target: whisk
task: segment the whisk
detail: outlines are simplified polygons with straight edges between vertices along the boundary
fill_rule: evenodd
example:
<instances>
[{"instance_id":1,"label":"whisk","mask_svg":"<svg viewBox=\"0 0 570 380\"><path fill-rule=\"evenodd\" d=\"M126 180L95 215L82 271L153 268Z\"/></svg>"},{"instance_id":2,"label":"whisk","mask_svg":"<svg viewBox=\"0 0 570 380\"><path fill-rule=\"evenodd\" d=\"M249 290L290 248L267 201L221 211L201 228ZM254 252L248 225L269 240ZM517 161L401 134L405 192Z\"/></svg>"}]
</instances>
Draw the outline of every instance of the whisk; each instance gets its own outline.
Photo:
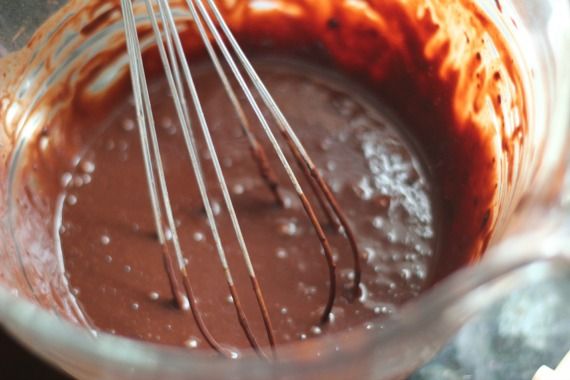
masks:
<instances>
[{"instance_id":1,"label":"whisk","mask_svg":"<svg viewBox=\"0 0 570 380\"><path fill-rule=\"evenodd\" d=\"M186 5L209 56L240 122L240 126L248 141L252 157L264 182L280 207L285 207L277 178L268 160L267 155L249 121L223 65L229 69L246 100L247 106L251 107L262 131L269 141L295 190L320 242L328 268L329 283L328 298L319 323L327 323L336 298L336 269L329 241L315 209L297 178L281 145L287 146L328 222L350 242L354 264L353 295L358 296L361 273L357 243L346 217L332 192L290 125L237 42L214 0L186 0ZM194 128L202 133L237 241L246 266L263 321L271 351L275 355L275 336L262 288L257 278L232 200L193 78L170 4L168 0L144 0L146 15L150 21L153 33L201 198L217 254L223 269L239 322L250 345L261 356L267 358L251 329L237 292L213 211L197 148ZM221 354L227 356L228 352L209 331L197 304L179 240L164 171L145 71L132 0L120 0L127 46L134 100L153 217L165 267L174 299L181 310L190 310L199 330L209 345ZM276 123L280 141L270 126L254 95L254 90ZM198 127L190 124L190 106L198 117ZM166 239L166 231L171 231L171 238ZM215 46L222 55L221 61Z\"/></svg>"}]
</instances>

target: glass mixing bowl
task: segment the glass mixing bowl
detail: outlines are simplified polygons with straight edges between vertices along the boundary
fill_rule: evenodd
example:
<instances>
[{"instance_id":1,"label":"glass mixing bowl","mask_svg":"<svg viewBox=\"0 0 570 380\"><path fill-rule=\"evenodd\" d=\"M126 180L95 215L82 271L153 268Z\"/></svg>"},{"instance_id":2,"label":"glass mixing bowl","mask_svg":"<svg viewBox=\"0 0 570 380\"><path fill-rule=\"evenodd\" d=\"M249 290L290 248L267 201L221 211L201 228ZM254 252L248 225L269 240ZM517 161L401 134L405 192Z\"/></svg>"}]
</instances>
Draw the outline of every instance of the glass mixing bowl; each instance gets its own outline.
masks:
<instances>
[{"instance_id":1,"label":"glass mixing bowl","mask_svg":"<svg viewBox=\"0 0 570 380\"><path fill-rule=\"evenodd\" d=\"M21 233L52 235L50 230L38 228L40 221L23 219L18 211L21 205L14 201L14 161L25 147L26 142L56 110L38 110L33 107L76 65L87 64L98 50L111 44L123 30L120 22L111 23L84 41L76 31L102 14L114 1L101 1L101 7L77 20L72 11L86 5L87 1L18 1L0 0L0 57L0 107L3 117L0 123L0 323L32 351L75 377L83 379L269 379L348 379L401 379L431 358L465 322L498 299L514 290L551 277L570 276L570 223L563 202L567 196L568 141L570 105L570 71L567 67L570 57L570 4L563 0L474 1L489 17L503 36L520 71L527 109L528 131L514 152L514 161L501 156L499 192L494 234L490 246L480 261L455 273L402 309L381 329L356 331L311 341L301 347L283 347L283 360L272 364L252 358L235 361L208 358L179 349L154 345L83 329L73 302L55 302L54 293L65 291L67 284L59 262L50 257L51 247L20 247ZM276 7L293 1L252 0L245 3ZM38 265L23 267L30 255L45 255ZM348 349L340 353L330 348L340 339ZM110 77L127 64L124 60L109 72ZM425 0L442 8L446 2ZM78 317L59 318L63 311ZM49 17L48 23L37 33L38 27ZM188 18L187 14L180 10L177 17ZM59 47L45 52L49 44ZM231 8L237 2L225 1ZM67 31L71 19L75 24ZM507 175L514 179L507 184Z\"/></svg>"}]
</instances>

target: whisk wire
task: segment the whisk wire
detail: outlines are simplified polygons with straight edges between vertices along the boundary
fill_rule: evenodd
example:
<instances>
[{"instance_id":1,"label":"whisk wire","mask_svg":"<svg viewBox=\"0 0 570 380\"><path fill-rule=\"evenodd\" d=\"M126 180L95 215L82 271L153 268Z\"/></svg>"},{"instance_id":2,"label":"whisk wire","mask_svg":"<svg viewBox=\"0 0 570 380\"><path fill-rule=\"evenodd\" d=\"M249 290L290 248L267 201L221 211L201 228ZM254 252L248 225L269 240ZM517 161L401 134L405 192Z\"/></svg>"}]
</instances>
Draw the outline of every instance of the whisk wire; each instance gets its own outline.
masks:
<instances>
[{"instance_id":1,"label":"whisk wire","mask_svg":"<svg viewBox=\"0 0 570 380\"><path fill-rule=\"evenodd\" d=\"M213 0L206 0L207 8L202 0L185 0L194 23L239 120L239 124L249 144L250 151L264 182L269 188L278 204L284 206L276 175L269 163L267 154L252 129L245 113L210 39L214 41L260 125L293 187L318 237L328 268L329 285L328 298L321 317L321 323L327 322L332 311L336 295L336 266L330 243L316 213L250 88L234 58L234 54L244 68L248 78L271 114L283 139L330 223L347 237L353 254L355 276L353 286L357 295L361 276L358 248L351 228L333 193L240 47ZM196 116L215 174L217 186L221 193L261 314L270 346L275 357L275 338L269 313L232 200L192 74L168 0L144 0L178 118L218 257L223 269L239 322L251 346L260 356L265 357L254 335L238 295L212 208L190 116L190 106ZM137 30L132 0L121 0L133 90L146 176L158 239L163 248L163 259L173 295L181 309L190 309L198 328L210 346L227 357L227 352L210 333L200 312L188 273L179 239L165 176ZM182 279L182 287L175 271L168 243L173 244L175 257ZM190 104L186 98L186 90L190 97ZM160 21L156 15L157 4ZM166 237L166 228L171 236Z\"/></svg>"},{"instance_id":2,"label":"whisk wire","mask_svg":"<svg viewBox=\"0 0 570 380\"><path fill-rule=\"evenodd\" d=\"M238 220L224 175L220 163L207 123L191 72L190 68L186 60L181 59L182 71L193 102L196 113L212 163L227 211L239 245L242 256L244 260L252 283L259 288L258 281L255 272L240 224ZM275 341L267 307L265 301L261 292L255 292L256 298L259 305L262 310L262 316L266 327L266 331L272 347L274 346ZM175 47L178 53L179 57L184 57L184 53L180 37L177 33L173 33ZM172 31L176 30L175 22L169 7L165 7L167 21ZM158 0L163 2L167 0Z\"/></svg>"},{"instance_id":3,"label":"whisk wire","mask_svg":"<svg viewBox=\"0 0 570 380\"><path fill-rule=\"evenodd\" d=\"M290 180L301 202L315 229L324 252L329 270L329 295L328 300L323 312L322 320L327 320L333 306L336 293L336 267L332 254L332 250L322 226L318 219L314 210L303 190L277 140L246 82L224 42L208 12L201 1L197 1L187 0L187 2L196 4L202 16L214 38L232 72L258 119L265 133L274 149ZM213 6L217 10L215 4L210 4L211 9Z\"/></svg>"},{"instance_id":4,"label":"whisk wire","mask_svg":"<svg viewBox=\"0 0 570 380\"><path fill-rule=\"evenodd\" d=\"M218 177L226 203L228 211L234 227L242 255L246 264L250 279L263 319L269 341L271 347L275 347L275 341L272 324L263 294L255 273L247 247L229 194L211 137L209 130L206 126L206 122L199 100L196 105L202 125L209 149ZM245 116L229 82L210 43L206 32L192 1L187 1L190 11L205 44L212 59L217 65L215 66L218 73L235 102L234 107L240 111L245 119ZM194 85L191 81L192 77L188 75L189 82L189 86ZM183 68L185 71L188 65L183 62ZM190 74L189 67L187 73ZM194 89L195 96L198 97ZM244 123L242 127L247 126ZM256 140L255 144L259 144Z\"/></svg>"},{"instance_id":5,"label":"whisk wire","mask_svg":"<svg viewBox=\"0 0 570 380\"><path fill-rule=\"evenodd\" d=\"M227 283L229 287L240 322L252 347L261 354L259 346L250 328L236 291L232 277L214 216L203 176L202 169L193 134L187 109L183 107L186 103L178 65L178 59L182 60L184 58L178 57L172 45L172 37L174 33L168 21L169 10L162 1L158 2L162 24L164 29L170 60L167 57L157 20L149 0L145 0L147 7L147 12L150 16L155 37L175 104L176 110L181 121L182 130L197 182L204 207L215 244L219 259L223 268ZM194 298L192 292L191 285L188 280L188 290L191 295L191 303Z\"/></svg>"},{"instance_id":6,"label":"whisk wire","mask_svg":"<svg viewBox=\"0 0 570 380\"><path fill-rule=\"evenodd\" d=\"M164 177L162 165L150 102L140 47L137 36L133 9L130 0L122 0L121 4L124 18L127 37L127 47L129 51L135 101L141 135L141 142L143 146L143 155L145 162L151 163L144 165L151 170L147 172L147 177L152 186L156 185L153 172L154 168L158 171L159 181L166 214L172 233L172 238L178 260L179 269L182 275L184 289L187 296L183 296L176 274L173 272L173 268L166 242L162 244L166 267L173 289L174 295L181 309L188 309L188 304L198 327L208 343L217 351L223 352L222 348L208 331L198 310L192 288L187 274L183 257L178 241L174 220ZM155 213L160 216L160 204L156 198L156 203L152 205ZM153 151L149 149L148 137L149 129ZM151 164L152 157L153 152L156 165ZM158 226L157 231L162 230L162 221ZM148 128L146 121L148 116ZM158 192L154 186L154 192Z\"/></svg>"},{"instance_id":7,"label":"whisk wire","mask_svg":"<svg viewBox=\"0 0 570 380\"><path fill-rule=\"evenodd\" d=\"M146 175L151 201L151 205L159 241L162 247L162 254L171 289L177 303L181 309L188 309L188 300L184 294L183 288L178 281L170 253L167 248L165 235L163 227L163 219L154 172L154 167L152 159L152 153L149 147L147 125L146 119L148 110L145 108L143 98L143 86L146 85L146 81L138 39L136 32L134 13L131 2L127 0L122 0L121 4L123 11L123 17L125 24L126 39L130 65L133 94L135 101L138 124Z\"/></svg>"},{"instance_id":8,"label":"whisk wire","mask_svg":"<svg viewBox=\"0 0 570 380\"><path fill-rule=\"evenodd\" d=\"M354 294L358 294L361 277L360 259L358 246L352 230L344 213L339 206L339 204L328 185L324 179L286 118L269 92L238 43L214 1L215 0L206 0L222 31L232 47L236 55L244 67L247 74L274 118L284 137L291 140L294 146L293 150L298 150L304 162L318 186L330 203L343 228L349 240L353 255L355 277L353 285ZM205 9L202 13L207 20L211 20L208 13L203 6L201 0L196 1ZM231 57L228 53L229 58L228 63L232 66L230 62ZM216 29L212 22L211 28ZM226 49L220 45L223 52ZM222 41L221 38L217 38L218 42Z\"/></svg>"}]
</instances>

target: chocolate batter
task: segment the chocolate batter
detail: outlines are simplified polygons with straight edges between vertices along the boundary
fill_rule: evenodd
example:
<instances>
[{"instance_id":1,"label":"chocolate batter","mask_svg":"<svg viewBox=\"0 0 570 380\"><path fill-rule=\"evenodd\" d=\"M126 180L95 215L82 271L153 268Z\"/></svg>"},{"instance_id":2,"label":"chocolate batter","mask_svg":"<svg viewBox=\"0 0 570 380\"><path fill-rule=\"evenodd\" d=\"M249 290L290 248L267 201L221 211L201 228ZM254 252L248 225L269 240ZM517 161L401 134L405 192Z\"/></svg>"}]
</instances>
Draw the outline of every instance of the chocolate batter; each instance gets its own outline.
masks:
<instances>
[{"instance_id":1,"label":"chocolate batter","mask_svg":"<svg viewBox=\"0 0 570 380\"><path fill-rule=\"evenodd\" d=\"M258 69L307 149L325 175L350 221L362 251L364 274L359 301L350 302L348 298L353 273L350 249L343 235L328 228L337 261L340 293L333 312L332 323L320 327L319 321L328 293L327 268L315 233L279 162L271 155L271 164L278 173L286 206L280 208L259 176L233 109L212 68L194 70L204 107L258 276L266 298L279 343L301 340L326 332L343 330L394 312L397 306L415 296L427 285L434 258L436 229L429 178L423 171L416 155L391 122L380 114L378 105L361 88L351 87L343 78L311 66L288 64L278 61L259 64ZM190 315L174 308L154 228L132 104L125 100L101 126L102 133L89 144L75 171L64 176L67 182L60 235L69 277L87 313L99 328L120 334L163 343L202 347L202 339ZM248 344L236 320L234 307L219 264L171 99L163 95L169 90L164 82L153 82L154 108L166 174L181 241L188 263L188 270L204 317L213 334L231 346L242 347ZM220 231L246 312L254 324L256 335L265 336L237 243L205 147L201 144L205 173ZM85 120L76 120L83 128L90 127ZM270 153L269 143L262 139Z\"/></svg>"},{"instance_id":2,"label":"chocolate batter","mask_svg":"<svg viewBox=\"0 0 570 380\"><path fill-rule=\"evenodd\" d=\"M510 164L527 130L521 83L502 41L485 16L468 1L460 2L469 18L456 20L472 27L465 35L467 54L461 67L455 66L449 41L438 40L442 30L455 37L441 22L440 8L405 7L397 2L369 3L365 10L338 0L325 9L301 2L283 12L242 7L226 10L230 24L296 132L335 193L357 237L363 269L360 297L353 300L349 291L354 274L349 247L342 233L327 227L337 264L338 293L330 324L318 324L327 296L327 269L317 238L273 153L269 161L278 174L286 207L278 207L257 173L234 112L192 28L182 32L198 89L269 310L278 344L292 343L329 333L356 328L376 328L400 306L458 268L479 258L488 243L496 223L499 162ZM209 350L189 313L178 310L173 303L154 230L127 71L120 71L110 91L98 93L92 83L103 76L106 65L124 52L123 44L95 57L74 83L52 99L71 102L51 123L34 134L21 167L27 193L17 199L24 208L51 211L55 248L62 251L67 278L87 323L103 331L159 343ZM176 116L155 48L149 48L144 55L170 194L188 270L205 322L213 335L236 354L248 345L238 321L218 262ZM203 142L200 151L221 233L244 308L258 340L266 346L264 328ZM88 36L121 16L113 6L81 29ZM498 151L496 130L486 127L490 119L503 137ZM370 15L375 12L388 18L382 23ZM261 139L268 152L272 152L265 138Z\"/></svg>"}]
</instances>

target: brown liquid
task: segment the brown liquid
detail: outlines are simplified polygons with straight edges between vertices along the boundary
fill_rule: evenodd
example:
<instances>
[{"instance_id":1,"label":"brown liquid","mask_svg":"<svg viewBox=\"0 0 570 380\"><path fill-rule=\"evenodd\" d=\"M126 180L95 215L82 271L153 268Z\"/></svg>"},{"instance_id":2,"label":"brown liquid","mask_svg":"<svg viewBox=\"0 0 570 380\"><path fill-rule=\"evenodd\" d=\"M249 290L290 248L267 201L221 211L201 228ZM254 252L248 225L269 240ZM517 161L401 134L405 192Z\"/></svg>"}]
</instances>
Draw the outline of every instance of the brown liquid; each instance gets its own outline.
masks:
<instances>
[{"instance_id":1,"label":"brown liquid","mask_svg":"<svg viewBox=\"0 0 570 380\"><path fill-rule=\"evenodd\" d=\"M506 48L486 18L468 0L455 5L471 16L465 35L469 47L460 69L449 64L450 43L435 44L431 39L446 25L438 25L439 11L419 13L396 2L377 2L369 6L391 22L383 23L341 0L329 6L300 3L286 12L262 12L239 6L225 11L238 39L251 56L259 55L258 68L280 106L335 192L357 235L363 262L362 298L352 302L348 296L353 267L346 238L329 228L326 232L335 250L338 272L338 294L331 324L317 326L327 295L327 269L317 239L278 162L271 156L272 165L278 172L289 207L280 210L258 176L234 113L212 71L203 65L195 71L199 91L268 306L279 344L325 333L378 324L396 308L453 271L481 256L496 223L497 165L494 129L481 127L483 110L497 114L503 136L502 152L510 162L526 131L522 86ZM155 235L140 149L126 72L105 96L89 93L89 84L124 50L122 46L93 58L74 88L52 94L54 103L65 98L71 103L29 145L24 173L41 186L18 199L25 207L50 209L63 198L62 221L59 235L70 282L83 308L98 329L150 341L207 349L190 314L174 308ZM221 343L241 349L248 346L235 315L196 190L192 172L155 49L145 52L145 64L151 78L155 112L169 187L191 279L207 326ZM221 206L218 221L241 298L258 340L266 344L263 326L219 191L215 188L210 196ZM194 33L186 31L183 37L193 64L204 54ZM115 8L82 31L89 35L118 16ZM211 163L203 156L209 185L215 186ZM497 52L500 65L491 65L490 51ZM511 107L522 114L512 119ZM491 35L488 40L476 38L484 33ZM41 143L45 139L51 141L46 150ZM521 120L513 127L507 120Z\"/></svg>"},{"instance_id":2,"label":"brown liquid","mask_svg":"<svg viewBox=\"0 0 570 380\"><path fill-rule=\"evenodd\" d=\"M435 261L436 228L428 177L423 173L416 155L392 123L381 116L374 101L367 99L362 88L349 86L345 79L314 67L272 61L258 65L258 70L309 153L322 170L350 221L360 246L364 268L361 300L351 302L349 289L352 283L353 264L349 246L342 234L327 228L337 263L339 288L331 323L320 327L319 321L328 293L327 267L316 235L275 154L270 154L271 166L277 170L286 207L279 207L258 174L234 111L212 68L194 70L196 81L217 150L270 312L278 343L292 342L325 332L341 331L393 313L397 306L417 295L426 286ZM110 115L101 127L106 129L88 146L66 191L61 232L61 241L71 284L79 291L78 296L88 314L99 328L119 334L163 343L201 345L203 340L190 314L178 311L173 303L154 229L141 152L132 105L127 101ZM219 341L234 347L247 347L247 341L239 326L213 242L171 99L164 96L168 89L164 82L153 82L154 108L169 190L189 273L205 322ZM263 337L265 333L248 277L205 145L201 142L200 150L219 228L242 301L256 336ZM262 138L267 151L272 152L269 142ZM86 128L85 119L76 121Z\"/></svg>"}]
</instances>

